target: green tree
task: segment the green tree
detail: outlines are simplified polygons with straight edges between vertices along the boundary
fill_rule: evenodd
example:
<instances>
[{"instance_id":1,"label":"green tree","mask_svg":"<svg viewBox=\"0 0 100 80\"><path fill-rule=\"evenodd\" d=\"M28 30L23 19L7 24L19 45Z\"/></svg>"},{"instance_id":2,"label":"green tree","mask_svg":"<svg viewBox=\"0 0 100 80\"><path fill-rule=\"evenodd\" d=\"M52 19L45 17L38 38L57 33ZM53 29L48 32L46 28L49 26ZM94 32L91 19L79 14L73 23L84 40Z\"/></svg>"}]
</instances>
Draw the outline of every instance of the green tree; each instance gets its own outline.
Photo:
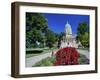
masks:
<instances>
[{"instance_id":1,"label":"green tree","mask_svg":"<svg viewBox=\"0 0 100 80\"><path fill-rule=\"evenodd\" d=\"M49 48L53 47L54 43L55 45L56 40L57 40L54 32L48 29L45 36L46 36L46 44Z\"/></svg>"},{"instance_id":2,"label":"green tree","mask_svg":"<svg viewBox=\"0 0 100 80\"><path fill-rule=\"evenodd\" d=\"M80 35L86 34L84 33L87 32L89 33L89 27L87 23L85 22L81 22L83 23L79 23L77 30L77 34Z\"/></svg>"},{"instance_id":3,"label":"green tree","mask_svg":"<svg viewBox=\"0 0 100 80\"><path fill-rule=\"evenodd\" d=\"M26 31L29 31L33 29L31 28L36 28L36 29L44 31L44 30L48 28L48 24L46 19L45 18L42 13L26 13Z\"/></svg>"},{"instance_id":4,"label":"green tree","mask_svg":"<svg viewBox=\"0 0 100 80\"><path fill-rule=\"evenodd\" d=\"M85 47L89 47L89 27L87 23L85 22L83 22L79 24L77 30L77 41L80 41L83 46Z\"/></svg>"},{"instance_id":5,"label":"green tree","mask_svg":"<svg viewBox=\"0 0 100 80\"><path fill-rule=\"evenodd\" d=\"M65 34L63 33L65 32L61 32L59 35L59 39L61 40Z\"/></svg>"},{"instance_id":6,"label":"green tree","mask_svg":"<svg viewBox=\"0 0 100 80\"><path fill-rule=\"evenodd\" d=\"M81 42L83 46L88 47L89 47L89 35L86 31L85 34L81 36Z\"/></svg>"},{"instance_id":7,"label":"green tree","mask_svg":"<svg viewBox=\"0 0 100 80\"><path fill-rule=\"evenodd\" d=\"M26 13L26 47L28 48L32 47L36 47L36 41L41 42L39 43L43 44L43 41L44 37L42 35L43 33L44 35L48 27L48 25L47 21L43 15L44 14L38 13Z\"/></svg>"}]
</instances>

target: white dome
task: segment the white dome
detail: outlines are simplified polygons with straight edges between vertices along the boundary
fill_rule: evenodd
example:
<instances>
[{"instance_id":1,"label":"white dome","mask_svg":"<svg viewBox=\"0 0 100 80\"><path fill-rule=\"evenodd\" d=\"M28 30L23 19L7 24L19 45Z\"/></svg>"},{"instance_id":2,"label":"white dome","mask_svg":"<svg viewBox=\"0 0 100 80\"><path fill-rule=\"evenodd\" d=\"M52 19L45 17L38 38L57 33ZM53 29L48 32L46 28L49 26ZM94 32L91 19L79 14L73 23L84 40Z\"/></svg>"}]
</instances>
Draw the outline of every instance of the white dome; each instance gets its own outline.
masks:
<instances>
[{"instance_id":1,"label":"white dome","mask_svg":"<svg viewBox=\"0 0 100 80\"><path fill-rule=\"evenodd\" d=\"M72 35L72 32L71 25L67 22L65 26L65 34L70 35Z\"/></svg>"}]
</instances>

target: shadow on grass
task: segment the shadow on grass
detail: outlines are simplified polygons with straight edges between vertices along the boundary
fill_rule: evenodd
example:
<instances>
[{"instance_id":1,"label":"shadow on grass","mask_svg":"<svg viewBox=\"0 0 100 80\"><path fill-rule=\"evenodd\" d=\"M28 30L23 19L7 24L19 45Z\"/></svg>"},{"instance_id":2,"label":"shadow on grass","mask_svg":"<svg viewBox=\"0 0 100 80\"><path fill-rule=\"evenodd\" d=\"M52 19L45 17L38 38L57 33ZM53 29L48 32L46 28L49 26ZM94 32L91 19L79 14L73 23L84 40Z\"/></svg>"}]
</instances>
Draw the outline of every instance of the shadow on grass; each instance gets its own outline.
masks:
<instances>
[{"instance_id":1,"label":"shadow on grass","mask_svg":"<svg viewBox=\"0 0 100 80\"><path fill-rule=\"evenodd\" d=\"M89 60L86 56L81 54L82 55L80 55L78 60L79 64L89 64Z\"/></svg>"}]
</instances>

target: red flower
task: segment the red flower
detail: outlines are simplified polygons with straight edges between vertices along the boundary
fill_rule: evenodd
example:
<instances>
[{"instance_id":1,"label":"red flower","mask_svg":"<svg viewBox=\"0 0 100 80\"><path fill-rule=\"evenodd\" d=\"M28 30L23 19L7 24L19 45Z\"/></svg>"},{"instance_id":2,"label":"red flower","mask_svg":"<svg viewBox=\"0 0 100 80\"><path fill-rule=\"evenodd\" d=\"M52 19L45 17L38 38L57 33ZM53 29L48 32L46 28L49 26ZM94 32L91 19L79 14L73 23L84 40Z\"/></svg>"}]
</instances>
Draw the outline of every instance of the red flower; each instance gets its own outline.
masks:
<instances>
[{"instance_id":1,"label":"red flower","mask_svg":"<svg viewBox=\"0 0 100 80\"><path fill-rule=\"evenodd\" d=\"M60 65L61 62L59 61L55 61L54 66Z\"/></svg>"},{"instance_id":2,"label":"red flower","mask_svg":"<svg viewBox=\"0 0 100 80\"><path fill-rule=\"evenodd\" d=\"M56 60L54 64L55 65L73 65L78 64L78 62L79 54L75 48L71 47L65 47L67 48L63 48L57 51L56 55L55 53L56 59Z\"/></svg>"}]
</instances>

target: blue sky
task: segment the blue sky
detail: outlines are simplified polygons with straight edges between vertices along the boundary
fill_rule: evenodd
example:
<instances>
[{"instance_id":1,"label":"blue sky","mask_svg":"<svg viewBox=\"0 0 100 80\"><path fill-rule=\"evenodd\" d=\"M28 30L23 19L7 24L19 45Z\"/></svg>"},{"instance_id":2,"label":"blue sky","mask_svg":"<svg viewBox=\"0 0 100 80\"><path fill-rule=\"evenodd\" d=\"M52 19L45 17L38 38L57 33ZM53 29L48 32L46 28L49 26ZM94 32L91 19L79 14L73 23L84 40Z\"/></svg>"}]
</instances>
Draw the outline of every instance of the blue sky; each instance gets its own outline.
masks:
<instances>
[{"instance_id":1,"label":"blue sky","mask_svg":"<svg viewBox=\"0 0 100 80\"><path fill-rule=\"evenodd\" d=\"M89 15L82 15L68 14L55 14L47 13L43 13L43 14L48 21L49 28L56 33L64 32L65 25L67 22L68 20L68 22L71 26L72 28L73 34L77 33L77 28L79 23L83 22L87 22L88 26L89 25L89 21L90 21Z\"/></svg>"}]
</instances>

